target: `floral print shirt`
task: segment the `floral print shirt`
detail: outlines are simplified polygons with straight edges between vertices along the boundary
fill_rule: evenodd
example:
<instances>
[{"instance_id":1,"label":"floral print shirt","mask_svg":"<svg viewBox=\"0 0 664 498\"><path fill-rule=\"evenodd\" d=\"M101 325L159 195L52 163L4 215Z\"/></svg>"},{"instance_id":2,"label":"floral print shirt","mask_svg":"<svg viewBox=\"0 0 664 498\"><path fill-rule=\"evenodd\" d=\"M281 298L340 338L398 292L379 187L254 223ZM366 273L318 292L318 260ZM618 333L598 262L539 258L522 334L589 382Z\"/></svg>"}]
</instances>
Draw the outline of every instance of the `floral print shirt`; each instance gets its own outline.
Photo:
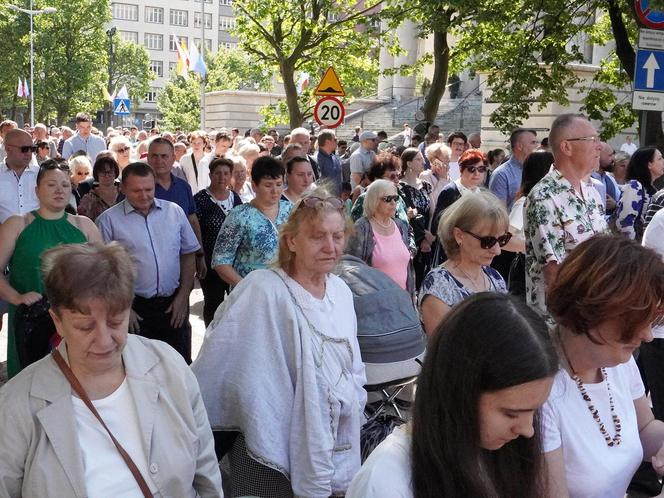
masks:
<instances>
[{"instance_id":1,"label":"floral print shirt","mask_svg":"<svg viewBox=\"0 0 664 498\"><path fill-rule=\"evenodd\" d=\"M218 234L212 258L212 267L225 264L230 265L243 278L254 269L265 269L270 262L276 259L278 248L278 227L287 220L293 205L289 202L280 200L278 214L274 223L269 219L257 208L250 203L242 204L233 208L228 214Z\"/></svg>"},{"instance_id":2,"label":"floral print shirt","mask_svg":"<svg viewBox=\"0 0 664 498\"><path fill-rule=\"evenodd\" d=\"M562 263L568 253L579 244L596 234L608 232L608 227L604 215L603 204L597 190L585 182L581 182L581 195L577 193L569 181L554 167L531 191L526 200L524 233L526 242L526 294L528 304L550 321L546 308L543 268L550 262Z\"/></svg>"},{"instance_id":3,"label":"floral print shirt","mask_svg":"<svg viewBox=\"0 0 664 498\"><path fill-rule=\"evenodd\" d=\"M615 215L615 227L618 232L633 240L641 241L646 224L646 215L650 203L651 197L644 188L641 183L636 180L631 180L622 187L622 195L617 205Z\"/></svg>"},{"instance_id":4,"label":"floral print shirt","mask_svg":"<svg viewBox=\"0 0 664 498\"><path fill-rule=\"evenodd\" d=\"M474 293L472 289L467 288L458 280L457 280L447 268L443 266L439 266L428 273L424 279L420 292L419 301L420 308L426 296L431 295L439 299L450 307L452 307L459 303ZM489 266L483 266L482 270L488 279L489 283L489 289L490 291L506 294L507 290L505 282L501 275L494 269Z\"/></svg>"}]
</instances>

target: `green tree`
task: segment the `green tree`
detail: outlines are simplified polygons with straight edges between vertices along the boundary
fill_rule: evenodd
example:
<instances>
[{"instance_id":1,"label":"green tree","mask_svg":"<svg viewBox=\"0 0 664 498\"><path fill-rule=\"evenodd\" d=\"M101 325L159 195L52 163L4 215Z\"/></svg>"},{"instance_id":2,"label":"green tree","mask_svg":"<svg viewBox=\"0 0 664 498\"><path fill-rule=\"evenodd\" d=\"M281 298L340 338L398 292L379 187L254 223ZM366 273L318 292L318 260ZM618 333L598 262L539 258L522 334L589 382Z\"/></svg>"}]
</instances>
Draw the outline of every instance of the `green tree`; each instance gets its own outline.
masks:
<instances>
[{"instance_id":1,"label":"green tree","mask_svg":"<svg viewBox=\"0 0 664 498\"><path fill-rule=\"evenodd\" d=\"M208 62L209 69L206 80L207 91L224 90L245 90L268 91L272 90L272 73L269 68L259 62L252 61L246 53L241 50L220 49L211 56Z\"/></svg>"},{"instance_id":2,"label":"green tree","mask_svg":"<svg viewBox=\"0 0 664 498\"><path fill-rule=\"evenodd\" d=\"M367 62L369 54L376 54L378 40L377 31L370 22L369 16L382 4L384 0L374 0L366 3L364 8L358 8L356 0L287 0L283 2L267 2L260 0L236 0L233 4L236 15L236 33L244 50L266 66L277 69L283 83L287 102L280 104L281 109L287 108L290 127L298 127L310 115L312 103L310 90L299 94L296 84L297 72L309 73L312 82L321 76L328 65L334 65L346 86L347 94L353 95L354 86L348 84L357 72L358 68L371 67ZM359 96L367 84L365 80L357 83L360 91L354 94ZM375 77L369 85L375 85Z\"/></svg>"},{"instance_id":3,"label":"green tree","mask_svg":"<svg viewBox=\"0 0 664 498\"><path fill-rule=\"evenodd\" d=\"M177 75L171 70L170 78L166 86L158 93L157 102L158 109L162 114L162 122L164 127L170 129L181 128L185 130L197 130L200 126L200 79L196 76L192 75L187 79Z\"/></svg>"},{"instance_id":4,"label":"green tree","mask_svg":"<svg viewBox=\"0 0 664 498\"><path fill-rule=\"evenodd\" d=\"M103 95L100 89L107 77L106 71L107 63L105 25L110 19L110 9L107 1L97 0L49 0L48 5L57 9L56 13L35 16L35 92L37 115L39 119L54 115L59 123L73 116L76 112L85 111L93 112L103 106ZM21 46L25 43L25 37L20 37ZM35 8L44 7L36 3Z\"/></svg>"}]
</instances>

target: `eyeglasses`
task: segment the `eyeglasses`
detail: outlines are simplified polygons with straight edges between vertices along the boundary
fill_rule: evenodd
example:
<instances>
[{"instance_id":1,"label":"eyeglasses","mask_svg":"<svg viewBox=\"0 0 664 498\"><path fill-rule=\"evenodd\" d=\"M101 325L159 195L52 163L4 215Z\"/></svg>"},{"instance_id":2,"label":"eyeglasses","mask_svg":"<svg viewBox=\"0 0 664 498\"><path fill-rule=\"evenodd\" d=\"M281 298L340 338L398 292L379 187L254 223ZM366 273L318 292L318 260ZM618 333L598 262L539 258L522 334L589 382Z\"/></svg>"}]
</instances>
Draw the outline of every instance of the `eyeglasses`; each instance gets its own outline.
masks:
<instances>
[{"instance_id":1,"label":"eyeglasses","mask_svg":"<svg viewBox=\"0 0 664 498\"><path fill-rule=\"evenodd\" d=\"M77 176L82 176L86 177L89 176L89 172L88 172L79 171L74 174Z\"/></svg>"},{"instance_id":2,"label":"eyeglasses","mask_svg":"<svg viewBox=\"0 0 664 498\"><path fill-rule=\"evenodd\" d=\"M497 242L500 247L504 247L511 239L512 235L510 232L506 232L505 234L499 237L487 236L479 236L473 233L468 231L464 231L479 241L480 241L480 247L483 249L489 249L493 247Z\"/></svg>"},{"instance_id":3,"label":"eyeglasses","mask_svg":"<svg viewBox=\"0 0 664 498\"><path fill-rule=\"evenodd\" d=\"M30 152L35 153L37 150L37 146L31 145L18 146L16 145L10 144L6 144L6 146L13 147L20 149L21 153L26 153Z\"/></svg>"},{"instance_id":4,"label":"eyeglasses","mask_svg":"<svg viewBox=\"0 0 664 498\"><path fill-rule=\"evenodd\" d=\"M106 170L99 170L98 173L99 176L104 175L112 176L115 177L115 173L114 170L110 169Z\"/></svg>"},{"instance_id":5,"label":"eyeglasses","mask_svg":"<svg viewBox=\"0 0 664 498\"><path fill-rule=\"evenodd\" d=\"M470 166L465 168L464 169L464 170L469 172L473 175L476 171L480 173L486 173L488 167L484 166Z\"/></svg>"},{"instance_id":6,"label":"eyeglasses","mask_svg":"<svg viewBox=\"0 0 664 498\"><path fill-rule=\"evenodd\" d=\"M116 149L116 152L119 153L124 153L132 149L130 148L132 147L125 146L127 147L124 147Z\"/></svg>"},{"instance_id":7,"label":"eyeglasses","mask_svg":"<svg viewBox=\"0 0 664 498\"><path fill-rule=\"evenodd\" d=\"M309 208L317 208L324 204L328 204L333 208L339 210L343 209L343 202L339 198L335 197L331 197L323 198L315 196L305 196L301 201L298 207L303 205Z\"/></svg>"},{"instance_id":8,"label":"eyeglasses","mask_svg":"<svg viewBox=\"0 0 664 498\"><path fill-rule=\"evenodd\" d=\"M381 197L381 200L386 203L395 202L397 202L399 198L399 196L397 195L389 195Z\"/></svg>"},{"instance_id":9,"label":"eyeglasses","mask_svg":"<svg viewBox=\"0 0 664 498\"><path fill-rule=\"evenodd\" d=\"M578 137L565 139L567 141L587 141L591 142L598 143L601 141L600 137L594 136L586 136L582 137Z\"/></svg>"}]
</instances>

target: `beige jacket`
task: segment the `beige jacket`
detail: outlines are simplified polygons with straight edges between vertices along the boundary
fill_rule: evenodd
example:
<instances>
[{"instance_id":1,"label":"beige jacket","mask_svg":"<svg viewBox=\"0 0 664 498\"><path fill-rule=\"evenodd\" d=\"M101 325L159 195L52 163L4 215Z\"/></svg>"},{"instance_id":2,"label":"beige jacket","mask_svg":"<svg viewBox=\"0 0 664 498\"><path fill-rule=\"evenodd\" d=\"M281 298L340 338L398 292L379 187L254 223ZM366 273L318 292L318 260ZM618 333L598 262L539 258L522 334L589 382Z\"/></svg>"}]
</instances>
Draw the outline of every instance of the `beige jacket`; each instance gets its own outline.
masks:
<instances>
[{"instance_id":1,"label":"beige jacket","mask_svg":"<svg viewBox=\"0 0 664 498\"><path fill-rule=\"evenodd\" d=\"M221 478L214 450L213 438L196 379L178 353L164 343L130 335L122 355L125 364L128 383L138 409L151 478L158 488L157 497L222 497ZM0 389L0 497L46 498L87 497L82 457L77 437L71 387L50 356L30 366ZM58 348L66 360L67 356L64 343Z\"/></svg>"}]
</instances>

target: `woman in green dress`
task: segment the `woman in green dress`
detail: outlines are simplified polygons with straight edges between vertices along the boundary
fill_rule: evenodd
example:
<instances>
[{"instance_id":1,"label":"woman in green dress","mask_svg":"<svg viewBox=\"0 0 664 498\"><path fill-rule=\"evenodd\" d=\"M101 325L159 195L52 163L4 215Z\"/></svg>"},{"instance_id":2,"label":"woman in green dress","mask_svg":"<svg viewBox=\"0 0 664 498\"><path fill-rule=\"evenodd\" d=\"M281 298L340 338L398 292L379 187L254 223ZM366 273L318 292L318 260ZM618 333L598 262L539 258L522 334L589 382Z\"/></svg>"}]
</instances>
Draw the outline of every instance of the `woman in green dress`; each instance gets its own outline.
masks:
<instances>
[{"instance_id":1,"label":"woman in green dress","mask_svg":"<svg viewBox=\"0 0 664 498\"><path fill-rule=\"evenodd\" d=\"M37 178L36 193L40 203L39 209L21 216L12 216L0 226L0 268L9 267L9 281L0 272L0 298L10 303L9 309L8 360L7 368L9 377L16 375L21 369L16 346L16 336L14 328L14 318L17 306L22 304L31 305L39 301L44 293L41 271L41 255L45 250L62 244L101 241L101 237L94 223L84 216L69 215L65 211L70 199L71 185L68 166L65 160L53 159L42 163Z\"/></svg>"}]
</instances>

